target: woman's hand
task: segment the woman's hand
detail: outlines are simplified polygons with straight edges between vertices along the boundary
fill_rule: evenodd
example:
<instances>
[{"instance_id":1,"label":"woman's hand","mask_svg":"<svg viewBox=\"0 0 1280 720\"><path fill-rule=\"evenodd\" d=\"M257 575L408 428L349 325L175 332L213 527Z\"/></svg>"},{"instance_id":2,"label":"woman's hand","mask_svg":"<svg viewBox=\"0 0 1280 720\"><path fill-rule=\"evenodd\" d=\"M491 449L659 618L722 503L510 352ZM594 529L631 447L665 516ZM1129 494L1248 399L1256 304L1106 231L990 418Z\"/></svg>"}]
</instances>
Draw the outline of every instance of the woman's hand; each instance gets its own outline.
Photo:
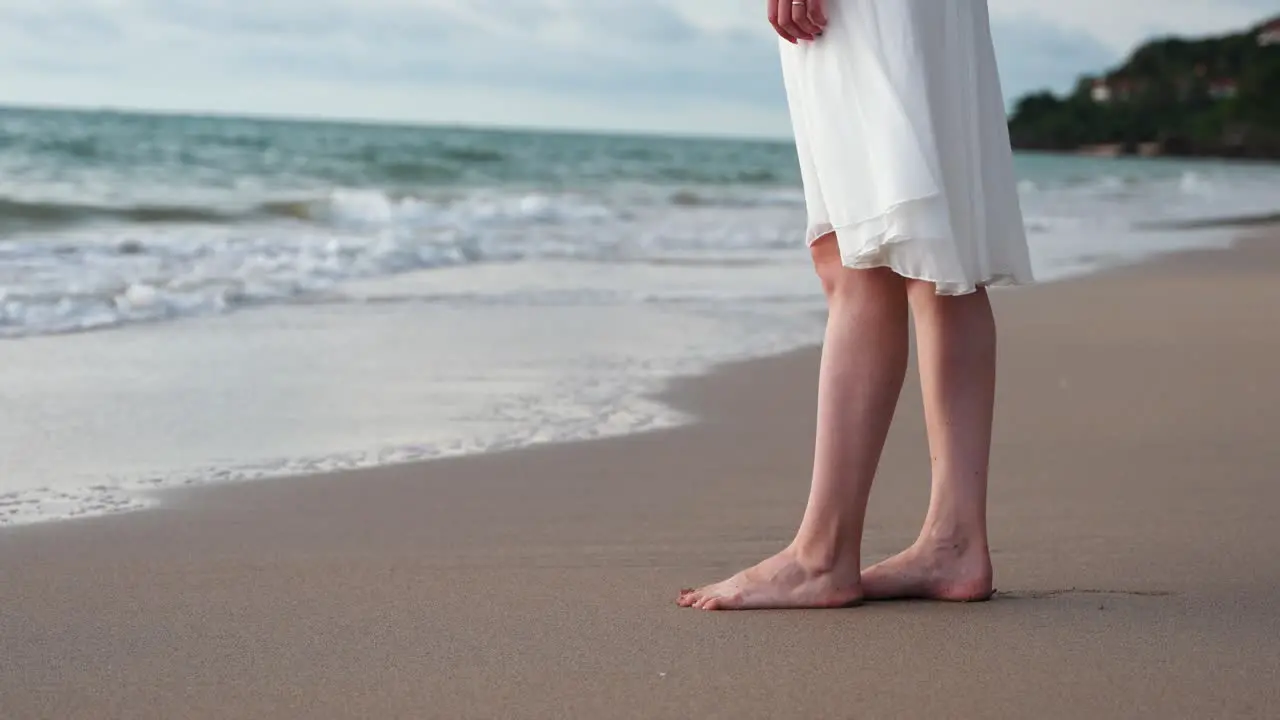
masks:
<instances>
[{"instance_id":1,"label":"woman's hand","mask_svg":"<svg viewBox=\"0 0 1280 720\"><path fill-rule=\"evenodd\" d=\"M812 40L821 35L827 23L825 8L825 0L766 0L768 7L768 15L770 23L782 38L794 44L801 40Z\"/></svg>"}]
</instances>

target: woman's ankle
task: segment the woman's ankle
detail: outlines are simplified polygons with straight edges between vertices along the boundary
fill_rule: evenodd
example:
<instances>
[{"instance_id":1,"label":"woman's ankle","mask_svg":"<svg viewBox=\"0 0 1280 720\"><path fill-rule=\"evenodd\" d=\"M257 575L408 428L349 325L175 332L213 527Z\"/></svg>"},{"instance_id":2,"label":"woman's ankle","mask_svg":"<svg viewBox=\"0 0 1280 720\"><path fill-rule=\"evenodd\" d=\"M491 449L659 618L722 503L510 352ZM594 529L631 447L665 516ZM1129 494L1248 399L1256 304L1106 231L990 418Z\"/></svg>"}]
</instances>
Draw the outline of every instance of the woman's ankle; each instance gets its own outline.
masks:
<instances>
[{"instance_id":1,"label":"woman's ankle","mask_svg":"<svg viewBox=\"0 0 1280 720\"><path fill-rule=\"evenodd\" d=\"M987 555L989 546L985 525L977 522L962 523L958 522L941 522L939 523L926 523L915 544L917 548L931 553L956 557L978 553Z\"/></svg>"}]
</instances>

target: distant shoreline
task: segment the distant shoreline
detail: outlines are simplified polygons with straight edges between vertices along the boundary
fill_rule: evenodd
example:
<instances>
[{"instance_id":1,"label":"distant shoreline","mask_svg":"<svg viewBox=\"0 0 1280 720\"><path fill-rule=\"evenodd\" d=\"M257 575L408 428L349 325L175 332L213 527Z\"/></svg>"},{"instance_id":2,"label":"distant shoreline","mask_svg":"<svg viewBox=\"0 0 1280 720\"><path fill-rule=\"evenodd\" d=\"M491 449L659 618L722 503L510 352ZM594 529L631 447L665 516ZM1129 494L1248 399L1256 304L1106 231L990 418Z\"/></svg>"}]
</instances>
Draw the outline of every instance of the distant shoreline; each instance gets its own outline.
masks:
<instances>
[{"instance_id":1,"label":"distant shoreline","mask_svg":"<svg viewBox=\"0 0 1280 720\"><path fill-rule=\"evenodd\" d=\"M1162 159L1218 161L1229 161L1272 165L1280 164L1280 156L1226 152L1178 152L1161 147L1157 142L1132 144L1120 143L1102 143L1081 145L1073 148L1051 148L1023 145L1014 145L1013 150L1018 153L1033 153L1050 155L1118 159Z\"/></svg>"}]
</instances>

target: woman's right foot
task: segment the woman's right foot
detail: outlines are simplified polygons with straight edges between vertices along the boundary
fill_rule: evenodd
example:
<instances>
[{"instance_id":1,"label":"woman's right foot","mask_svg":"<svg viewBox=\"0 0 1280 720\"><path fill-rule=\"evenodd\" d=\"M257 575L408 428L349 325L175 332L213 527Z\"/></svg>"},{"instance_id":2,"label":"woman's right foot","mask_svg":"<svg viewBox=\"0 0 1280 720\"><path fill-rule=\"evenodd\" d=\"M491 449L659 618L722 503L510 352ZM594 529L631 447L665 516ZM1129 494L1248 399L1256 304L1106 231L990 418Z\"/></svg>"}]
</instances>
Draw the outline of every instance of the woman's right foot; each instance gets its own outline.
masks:
<instances>
[{"instance_id":1,"label":"woman's right foot","mask_svg":"<svg viewBox=\"0 0 1280 720\"><path fill-rule=\"evenodd\" d=\"M856 557L829 569L805 565L794 550L789 549L724 581L698 589L683 590L677 601L680 606L708 610L813 609L846 607L860 603L862 598Z\"/></svg>"},{"instance_id":2,"label":"woman's right foot","mask_svg":"<svg viewBox=\"0 0 1280 720\"><path fill-rule=\"evenodd\" d=\"M910 548L863 571L861 578L863 591L867 600L923 599L956 602L973 602L989 600L993 593L993 573L989 553L985 544L948 543L928 541L919 541Z\"/></svg>"}]
</instances>

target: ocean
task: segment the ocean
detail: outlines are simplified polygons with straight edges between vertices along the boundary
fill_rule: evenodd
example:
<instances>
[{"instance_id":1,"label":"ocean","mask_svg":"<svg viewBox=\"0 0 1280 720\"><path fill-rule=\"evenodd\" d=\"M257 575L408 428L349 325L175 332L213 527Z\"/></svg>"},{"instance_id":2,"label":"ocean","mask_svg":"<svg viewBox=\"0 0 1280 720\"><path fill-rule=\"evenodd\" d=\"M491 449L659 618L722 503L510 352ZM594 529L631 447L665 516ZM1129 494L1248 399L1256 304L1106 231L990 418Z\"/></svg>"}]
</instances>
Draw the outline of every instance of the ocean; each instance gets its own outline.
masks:
<instances>
[{"instance_id":1,"label":"ocean","mask_svg":"<svg viewBox=\"0 0 1280 720\"><path fill-rule=\"evenodd\" d=\"M646 431L689 420L650 396L672 377L820 341L822 301L803 244L804 211L795 155L789 142L623 136L88 112L0 110L0 526L139 509L154 504L156 488L300 474ZM1280 213L1280 167L1257 163L1019 155L1016 160L1035 271L1048 282L1172 251L1229 244L1238 221Z\"/></svg>"}]
</instances>

